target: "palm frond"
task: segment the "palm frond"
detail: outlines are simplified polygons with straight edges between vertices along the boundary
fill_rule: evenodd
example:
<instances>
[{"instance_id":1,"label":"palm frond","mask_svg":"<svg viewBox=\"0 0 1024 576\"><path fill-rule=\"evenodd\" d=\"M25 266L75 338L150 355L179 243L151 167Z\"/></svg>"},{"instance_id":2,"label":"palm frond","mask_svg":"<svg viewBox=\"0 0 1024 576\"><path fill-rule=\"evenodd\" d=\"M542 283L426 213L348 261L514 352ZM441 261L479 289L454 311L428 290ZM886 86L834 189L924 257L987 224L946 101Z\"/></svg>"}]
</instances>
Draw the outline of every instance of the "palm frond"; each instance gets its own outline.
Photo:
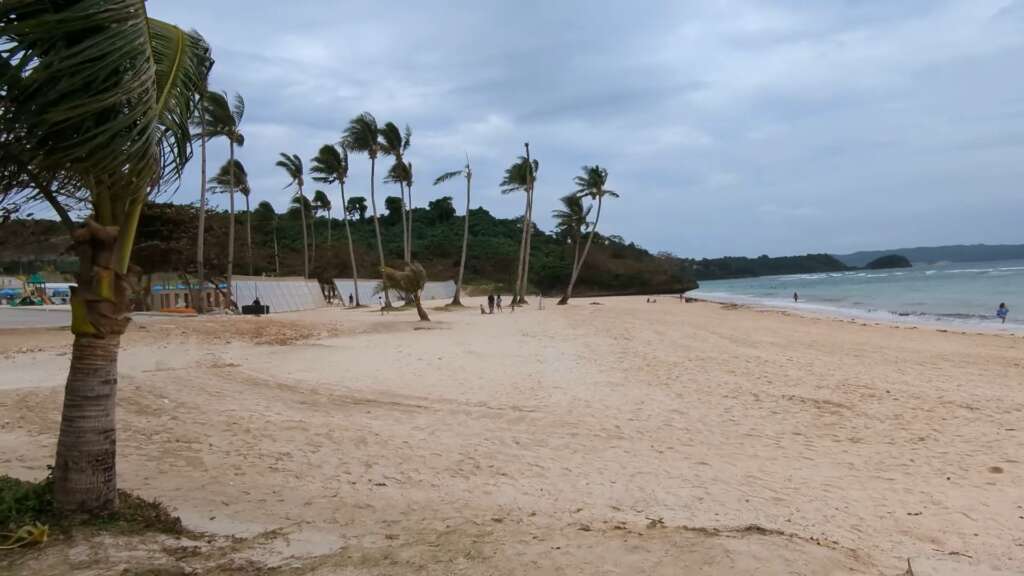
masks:
<instances>
[{"instance_id":1,"label":"palm frond","mask_svg":"<svg viewBox=\"0 0 1024 576\"><path fill-rule=\"evenodd\" d=\"M311 160L310 172L313 176L313 180L327 184L331 184L341 181L343 182L347 176L348 170L347 154L342 147L341 153L334 145L326 144L321 147L315 157Z\"/></svg>"},{"instance_id":2,"label":"palm frond","mask_svg":"<svg viewBox=\"0 0 1024 576\"><path fill-rule=\"evenodd\" d=\"M435 186L458 176L461 176L465 174L465 170L458 170L444 173L437 177L434 181Z\"/></svg>"},{"instance_id":3,"label":"palm frond","mask_svg":"<svg viewBox=\"0 0 1024 576\"><path fill-rule=\"evenodd\" d=\"M236 126L240 125L245 113L245 103L243 98L240 94L236 92L233 99L233 104L231 112Z\"/></svg>"},{"instance_id":4,"label":"palm frond","mask_svg":"<svg viewBox=\"0 0 1024 576\"><path fill-rule=\"evenodd\" d=\"M380 149L380 130L374 116L368 112L364 112L350 121L343 134L342 145L350 151L369 154L372 158L376 157Z\"/></svg>"},{"instance_id":5,"label":"palm frond","mask_svg":"<svg viewBox=\"0 0 1024 576\"><path fill-rule=\"evenodd\" d=\"M403 149L403 141L401 131L395 123L389 121L380 129L381 149L381 154L394 156L401 160Z\"/></svg>"}]
</instances>

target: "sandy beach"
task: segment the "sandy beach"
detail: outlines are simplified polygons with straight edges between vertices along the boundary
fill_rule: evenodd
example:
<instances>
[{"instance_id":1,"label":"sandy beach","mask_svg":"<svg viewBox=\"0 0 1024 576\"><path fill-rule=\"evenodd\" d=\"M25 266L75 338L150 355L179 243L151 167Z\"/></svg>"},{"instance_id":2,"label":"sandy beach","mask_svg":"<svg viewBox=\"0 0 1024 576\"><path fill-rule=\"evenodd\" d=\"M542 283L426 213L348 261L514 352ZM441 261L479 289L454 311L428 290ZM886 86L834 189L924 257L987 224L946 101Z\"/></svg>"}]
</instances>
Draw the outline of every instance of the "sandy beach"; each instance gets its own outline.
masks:
<instances>
[{"instance_id":1,"label":"sandy beach","mask_svg":"<svg viewBox=\"0 0 1024 576\"><path fill-rule=\"evenodd\" d=\"M370 310L331 309L266 317L138 318L123 340L118 408L120 486L173 507L189 528L211 534L205 537L89 536L54 540L41 549L0 558L0 572L18 574L117 574L143 566L200 574L889 574L902 574L910 557L917 575L1024 574L1024 339L820 318L664 298L576 299L572 305L481 316L473 299L465 312L432 311L434 323L418 323L412 311L381 316ZM0 329L0 473L38 480L52 461L71 339L65 328Z\"/></svg>"}]
</instances>

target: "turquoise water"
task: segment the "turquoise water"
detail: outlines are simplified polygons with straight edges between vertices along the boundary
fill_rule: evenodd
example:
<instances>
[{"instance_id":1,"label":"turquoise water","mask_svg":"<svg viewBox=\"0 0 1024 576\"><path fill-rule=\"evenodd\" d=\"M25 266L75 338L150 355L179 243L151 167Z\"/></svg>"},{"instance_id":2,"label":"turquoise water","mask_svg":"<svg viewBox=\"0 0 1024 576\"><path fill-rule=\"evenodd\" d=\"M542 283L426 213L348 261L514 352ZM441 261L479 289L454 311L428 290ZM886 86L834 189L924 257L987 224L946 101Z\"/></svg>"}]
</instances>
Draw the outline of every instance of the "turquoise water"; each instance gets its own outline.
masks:
<instances>
[{"instance_id":1,"label":"turquoise water","mask_svg":"<svg viewBox=\"0 0 1024 576\"><path fill-rule=\"evenodd\" d=\"M790 308L864 318L913 323L930 322L952 323L1019 330L1024 328L1024 260L917 265L908 269L791 275L732 280L704 281L693 295L714 300ZM1004 327L995 316L995 310L1000 302L1005 302L1011 311ZM794 304L792 296L795 291L799 294L799 302Z\"/></svg>"}]
</instances>

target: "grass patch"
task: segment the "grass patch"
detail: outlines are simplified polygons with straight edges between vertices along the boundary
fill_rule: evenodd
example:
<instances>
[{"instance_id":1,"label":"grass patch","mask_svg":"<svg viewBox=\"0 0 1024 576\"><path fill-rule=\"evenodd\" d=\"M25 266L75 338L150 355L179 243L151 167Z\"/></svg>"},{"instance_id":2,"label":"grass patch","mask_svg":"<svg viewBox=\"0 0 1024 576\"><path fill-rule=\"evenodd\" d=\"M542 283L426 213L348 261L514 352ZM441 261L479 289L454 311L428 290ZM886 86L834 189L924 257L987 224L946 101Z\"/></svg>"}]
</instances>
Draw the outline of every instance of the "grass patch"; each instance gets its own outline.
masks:
<instances>
[{"instance_id":1,"label":"grass patch","mask_svg":"<svg viewBox=\"0 0 1024 576\"><path fill-rule=\"evenodd\" d=\"M23 526L36 522L49 526L51 532L67 532L77 527L92 528L122 532L157 532L173 534L186 533L181 520L162 503L144 499L125 490L118 490L119 508L112 514L95 517L68 516L60 513L53 496L53 482L50 476L39 482L24 481L0 474L0 532L12 532Z\"/></svg>"}]
</instances>

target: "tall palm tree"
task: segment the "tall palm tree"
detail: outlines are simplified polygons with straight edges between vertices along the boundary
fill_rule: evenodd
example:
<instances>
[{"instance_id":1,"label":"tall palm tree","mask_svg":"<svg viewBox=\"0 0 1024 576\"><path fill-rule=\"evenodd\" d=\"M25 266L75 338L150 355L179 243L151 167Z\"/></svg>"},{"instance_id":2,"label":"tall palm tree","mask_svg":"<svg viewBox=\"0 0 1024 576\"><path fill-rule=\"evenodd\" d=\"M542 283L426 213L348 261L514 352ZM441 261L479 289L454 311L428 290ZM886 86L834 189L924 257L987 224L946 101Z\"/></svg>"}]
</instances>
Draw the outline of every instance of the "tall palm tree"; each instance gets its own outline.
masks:
<instances>
[{"instance_id":1,"label":"tall palm tree","mask_svg":"<svg viewBox=\"0 0 1024 576\"><path fill-rule=\"evenodd\" d=\"M279 256L277 233L277 214L272 204L267 201L261 201L258 205L255 211L256 215L261 219L265 218L270 220L272 228L273 245L275 264L275 275L280 275Z\"/></svg>"},{"instance_id":2,"label":"tall palm tree","mask_svg":"<svg viewBox=\"0 0 1024 576\"><path fill-rule=\"evenodd\" d=\"M31 160L13 170L0 170L0 190L6 191L27 179L49 183L61 178L81 183L70 196L58 196L37 190L67 224L67 209L83 202L91 207L92 215L70 232L80 265L71 299L71 327L74 337L53 472L55 503L68 513L107 514L117 508L115 403L120 339L128 324L131 292L127 273L142 207L159 185L173 186L191 156L190 124L212 62L208 46L200 35L148 17L143 0L70 0L66 2L0 2L3 104L0 108L0 141L15 150L32 150Z\"/></svg>"},{"instance_id":3,"label":"tall palm tree","mask_svg":"<svg viewBox=\"0 0 1024 576\"><path fill-rule=\"evenodd\" d=\"M410 226L408 210L411 210L411 187L410 191L410 201L406 203L406 186L411 184L411 167L405 164L404 156L411 143L411 128L407 125L403 134L395 123L388 121L380 131L381 154L394 157L394 163L389 169L385 182L392 183L398 183L400 187L402 227L403 233L403 259L408 263L411 257L410 236L409 232Z\"/></svg>"},{"instance_id":4,"label":"tall palm tree","mask_svg":"<svg viewBox=\"0 0 1024 576\"><path fill-rule=\"evenodd\" d=\"M520 191L525 193L526 197L522 226L522 231L515 286L512 303L514 304L525 303L524 295L526 274L524 269L528 264L527 252L528 248L527 242L532 230L531 214L532 210L532 196L531 191L536 172L539 170L539 163L524 156L520 156L515 163L505 170L505 174L501 184L501 194L507 194Z\"/></svg>"},{"instance_id":5,"label":"tall palm tree","mask_svg":"<svg viewBox=\"0 0 1024 576\"><path fill-rule=\"evenodd\" d=\"M253 274L252 246L251 237L251 217L249 196L250 188L246 170L241 161L229 159L208 182L211 186L209 190L213 193L231 193L235 190L245 197L247 217L247 249L249 269L249 275Z\"/></svg>"},{"instance_id":6,"label":"tall palm tree","mask_svg":"<svg viewBox=\"0 0 1024 576\"><path fill-rule=\"evenodd\" d=\"M434 182L435 186L458 176L463 176L466 181L466 206L464 220L464 236L462 246L461 258L455 294L450 306L462 306L461 300L461 296L467 251L469 234L469 223L470 201L472 173L467 153L467 161L465 167L460 170L447 172L437 177Z\"/></svg>"},{"instance_id":7,"label":"tall palm tree","mask_svg":"<svg viewBox=\"0 0 1024 576\"><path fill-rule=\"evenodd\" d=\"M591 211L591 205L584 208L581 196L574 194L569 194L560 199L565 208L552 211L552 215L555 219L555 231L557 236L562 236L573 245L573 262L570 271L570 278L579 261L581 233L589 226L588 218Z\"/></svg>"},{"instance_id":8,"label":"tall palm tree","mask_svg":"<svg viewBox=\"0 0 1024 576\"><path fill-rule=\"evenodd\" d=\"M199 105L191 123L198 133L193 135L193 139L198 139L200 143L200 160L201 182L198 220L196 266L198 292L192 306L200 314L205 312L205 257L204 253L205 235L205 224L207 200L207 163L206 146L207 142L205 106ZM201 99L205 100L209 94L204 80L201 90Z\"/></svg>"},{"instance_id":9,"label":"tall palm tree","mask_svg":"<svg viewBox=\"0 0 1024 576\"><path fill-rule=\"evenodd\" d=\"M331 215L332 205L330 199L324 191L317 189L314 193L312 200L313 209L321 213L326 212L328 216L328 229L327 242L329 246L331 243Z\"/></svg>"},{"instance_id":10,"label":"tall palm tree","mask_svg":"<svg viewBox=\"0 0 1024 576\"><path fill-rule=\"evenodd\" d=\"M281 159L276 162L275 165L281 167L289 177L290 181L285 187L296 186L300 209L303 236L304 266L304 278L309 278L309 258L306 216L306 209L304 209L307 201L303 193L304 179L304 170L301 158L295 154L290 155L285 153L280 153Z\"/></svg>"},{"instance_id":11,"label":"tall palm tree","mask_svg":"<svg viewBox=\"0 0 1024 576\"><path fill-rule=\"evenodd\" d=\"M244 100L240 94L236 93L230 105L226 93L216 92L209 92L203 102L203 113L205 117L205 136L207 140L223 137L229 142L229 161L234 161L235 147L243 147L245 142L244 136L240 129L240 125L244 116L245 106ZM237 185L234 181L235 176L233 170L229 176L231 180L229 194L229 226L227 272L227 289L229 301L233 303L233 280L235 216L234 201L234 194L237 190Z\"/></svg>"},{"instance_id":12,"label":"tall palm tree","mask_svg":"<svg viewBox=\"0 0 1024 576\"><path fill-rule=\"evenodd\" d=\"M360 306L358 284L358 275L349 223L348 202L346 198L344 188L348 173L348 151L343 145L340 151L334 146L329 144L321 147L316 156L313 158L310 171L313 175L313 180L327 184L338 182L340 189L343 215L352 271L356 306Z\"/></svg>"},{"instance_id":13,"label":"tall palm tree","mask_svg":"<svg viewBox=\"0 0 1024 576\"><path fill-rule=\"evenodd\" d=\"M368 112L364 112L351 120L344 133L342 145L348 150L353 152L366 153L371 161L370 186L371 207L373 213L378 252L381 269L386 266L380 230L379 219L375 201L375 166L376 160L381 151L381 140L380 131L376 119ZM392 307L388 293L386 279L383 279L385 306Z\"/></svg>"},{"instance_id":14,"label":"tall palm tree","mask_svg":"<svg viewBox=\"0 0 1024 576\"><path fill-rule=\"evenodd\" d=\"M294 211L304 213L299 217L304 217L306 225L303 227L308 229L308 233L310 241L310 268L314 270L313 274L315 275L316 238L315 231L315 218L317 213L317 209L313 202L307 198L293 195L290 203Z\"/></svg>"},{"instance_id":15,"label":"tall palm tree","mask_svg":"<svg viewBox=\"0 0 1024 576\"><path fill-rule=\"evenodd\" d=\"M566 292L558 302L559 305L567 304L572 295L573 290L579 274L587 256L599 222L604 197L618 198L619 196L615 191L605 188L607 181L608 174L607 170L597 165L582 167L582 174L574 178L574 182L577 187L575 194L581 197L589 197L592 201L596 200L597 208L594 222L589 231L588 238L578 262L574 267Z\"/></svg>"}]
</instances>

